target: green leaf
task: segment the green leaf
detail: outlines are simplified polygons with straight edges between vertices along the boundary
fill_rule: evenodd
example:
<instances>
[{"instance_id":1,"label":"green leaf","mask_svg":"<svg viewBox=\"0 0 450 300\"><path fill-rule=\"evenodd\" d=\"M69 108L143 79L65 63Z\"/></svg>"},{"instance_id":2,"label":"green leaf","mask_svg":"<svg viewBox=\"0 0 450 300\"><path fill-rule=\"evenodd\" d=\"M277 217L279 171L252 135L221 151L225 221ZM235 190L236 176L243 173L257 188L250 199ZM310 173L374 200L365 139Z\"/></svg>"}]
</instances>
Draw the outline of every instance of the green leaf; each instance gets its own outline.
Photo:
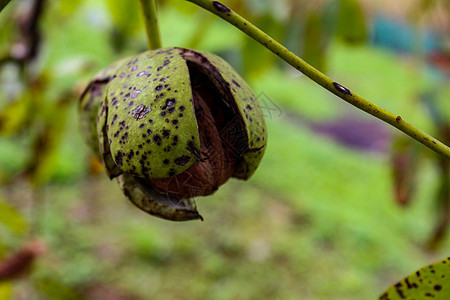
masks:
<instances>
[{"instance_id":1,"label":"green leaf","mask_svg":"<svg viewBox=\"0 0 450 300\"><path fill-rule=\"evenodd\" d=\"M8 5L11 0L0 0L0 12Z\"/></svg>"},{"instance_id":2,"label":"green leaf","mask_svg":"<svg viewBox=\"0 0 450 300\"><path fill-rule=\"evenodd\" d=\"M53 278L43 277L45 278L39 278L34 281L34 285L38 293L46 297L46 299L53 300L81 300L81 298L76 291L67 285Z\"/></svg>"},{"instance_id":3,"label":"green leaf","mask_svg":"<svg viewBox=\"0 0 450 300\"><path fill-rule=\"evenodd\" d=\"M1 241L0 243L0 261L8 252L8 246L7 248L4 244L3 245Z\"/></svg>"},{"instance_id":4,"label":"green leaf","mask_svg":"<svg viewBox=\"0 0 450 300\"><path fill-rule=\"evenodd\" d=\"M261 75L275 63L278 58L274 55L269 54L266 50L262 48L260 44L249 37L245 37L242 47L244 74L248 77L257 77ZM286 30L272 15L268 14L260 17L255 22L256 25L271 36L278 40L284 39Z\"/></svg>"},{"instance_id":5,"label":"green leaf","mask_svg":"<svg viewBox=\"0 0 450 300\"><path fill-rule=\"evenodd\" d=\"M326 45L325 41L326 39L324 32L323 24L320 15L316 13L312 13L307 17L305 26L304 39L304 45L302 54L304 59L313 66L322 71L326 70L325 69L326 61Z\"/></svg>"},{"instance_id":6,"label":"green leaf","mask_svg":"<svg viewBox=\"0 0 450 300\"><path fill-rule=\"evenodd\" d=\"M30 175L31 182L36 185L41 185L52 179L52 177L57 170L59 157L61 153L61 143L65 122L62 120L60 124L48 124L36 138L32 151L32 159L28 168ZM62 115L66 115L64 109L61 109Z\"/></svg>"},{"instance_id":7,"label":"green leaf","mask_svg":"<svg viewBox=\"0 0 450 300\"><path fill-rule=\"evenodd\" d=\"M12 231L17 234L22 234L26 231L27 227L27 224L20 214L11 206L4 202L0 199L0 224L2 224L7 227ZM0 299L2 299L1 296Z\"/></svg>"},{"instance_id":8,"label":"green leaf","mask_svg":"<svg viewBox=\"0 0 450 300\"><path fill-rule=\"evenodd\" d=\"M384 294L379 297L379 300L400 300L404 299L411 300L429 299L438 300L446 300L450 299L450 257L441 261L422 268L389 288Z\"/></svg>"},{"instance_id":9,"label":"green leaf","mask_svg":"<svg viewBox=\"0 0 450 300\"><path fill-rule=\"evenodd\" d=\"M158 6L161 10L162 11L165 7L166 6L170 6L171 8L176 10L184 14L189 15L193 15L200 10L194 5L191 5L191 3L187 3L187 1L171 0L167 0L165 1L159 1L157 2Z\"/></svg>"},{"instance_id":10,"label":"green leaf","mask_svg":"<svg viewBox=\"0 0 450 300\"><path fill-rule=\"evenodd\" d=\"M29 115L30 102L28 93L20 98L14 101L9 103L0 113L0 135L10 136L17 133L25 127L27 123L27 119Z\"/></svg>"},{"instance_id":11,"label":"green leaf","mask_svg":"<svg viewBox=\"0 0 450 300\"><path fill-rule=\"evenodd\" d=\"M337 24L337 35L345 41L351 44L360 44L366 42L367 38L367 29L366 25L365 18L362 8L358 0L340 0L338 13Z\"/></svg>"},{"instance_id":12,"label":"green leaf","mask_svg":"<svg viewBox=\"0 0 450 300\"><path fill-rule=\"evenodd\" d=\"M5 300L7 300L12 298L12 287L11 283L7 282L0 282L0 299Z\"/></svg>"},{"instance_id":13,"label":"green leaf","mask_svg":"<svg viewBox=\"0 0 450 300\"><path fill-rule=\"evenodd\" d=\"M408 137L399 134L394 137L392 144L391 161L391 167L393 179L394 196L396 201L399 205L405 206L409 204L415 195L418 177L419 163L419 150L416 143Z\"/></svg>"},{"instance_id":14,"label":"green leaf","mask_svg":"<svg viewBox=\"0 0 450 300\"><path fill-rule=\"evenodd\" d=\"M127 35L131 35L139 30L143 25L141 14L138 1L124 1L108 0L107 3L109 11L113 20L114 24L122 34Z\"/></svg>"},{"instance_id":15,"label":"green leaf","mask_svg":"<svg viewBox=\"0 0 450 300\"><path fill-rule=\"evenodd\" d=\"M82 1L83 0L73 0L69 1L59 1L56 3L54 4L58 5L58 13L63 14L61 15L69 16L75 13L78 8L79 8Z\"/></svg>"}]
</instances>

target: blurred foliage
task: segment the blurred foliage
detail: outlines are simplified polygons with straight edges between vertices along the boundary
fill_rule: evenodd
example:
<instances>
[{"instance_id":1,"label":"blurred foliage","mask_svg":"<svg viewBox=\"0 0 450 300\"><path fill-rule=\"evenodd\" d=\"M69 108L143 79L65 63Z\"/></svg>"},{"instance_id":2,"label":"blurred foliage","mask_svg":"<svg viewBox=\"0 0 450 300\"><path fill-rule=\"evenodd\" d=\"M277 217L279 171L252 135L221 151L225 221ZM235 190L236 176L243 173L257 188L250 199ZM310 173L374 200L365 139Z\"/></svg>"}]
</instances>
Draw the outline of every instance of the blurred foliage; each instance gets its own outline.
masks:
<instances>
[{"instance_id":1,"label":"blurred foliage","mask_svg":"<svg viewBox=\"0 0 450 300\"><path fill-rule=\"evenodd\" d=\"M0 221L3 225L7 227L16 234L20 235L26 232L27 226L26 222L23 219L19 212L8 204L4 202L0 199Z\"/></svg>"},{"instance_id":2,"label":"blurred foliage","mask_svg":"<svg viewBox=\"0 0 450 300\"><path fill-rule=\"evenodd\" d=\"M0 3L0 12L3 10L6 5L8 5L11 0L1 0Z\"/></svg>"},{"instance_id":3,"label":"blurred foliage","mask_svg":"<svg viewBox=\"0 0 450 300\"><path fill-rule=\"evenodd\" d=\"M422 266L448 255L450 244L447 228L450 221L449 164L418 144L357 112L279 61L275 56L221 20L185 1L175 0L159 1L161 29L164 46L193 47L218 53L246 77L260 99L268 120L270 135L266 156L254 177L247 183L232 181L214 195L197 203L206 218L205 223L174 224L148 217L127 203L118 188L105 177L81 140L76 112L77 98L93 75L115 59L147 49L138 2L96 1L14 0L0 13L0 267L37 236L42 238L49 249L43 254L36 250L24 276L0 282L0 299L294 299L374 299L389 285ZM445 0L390 1L336 0L309 1L303 0L230 0L225 3L275 37L313 65L374 102L395 112L450 144L449 130L450 106L449 38L436 22L450 19Z\"/></svg>"},{"instance_id":4,"label":"blurred foliage","mask_svg":"<svg viewBox=\"0 0 450 300\"><path fill-rule=\"evenodd\" d=\"M81 299L77 292L70 288L53 277L51 278L39 278L35 283L36 289L40 295L42 293L43 298L55 300L77 300Z\"/></svg>"}]
</instances>

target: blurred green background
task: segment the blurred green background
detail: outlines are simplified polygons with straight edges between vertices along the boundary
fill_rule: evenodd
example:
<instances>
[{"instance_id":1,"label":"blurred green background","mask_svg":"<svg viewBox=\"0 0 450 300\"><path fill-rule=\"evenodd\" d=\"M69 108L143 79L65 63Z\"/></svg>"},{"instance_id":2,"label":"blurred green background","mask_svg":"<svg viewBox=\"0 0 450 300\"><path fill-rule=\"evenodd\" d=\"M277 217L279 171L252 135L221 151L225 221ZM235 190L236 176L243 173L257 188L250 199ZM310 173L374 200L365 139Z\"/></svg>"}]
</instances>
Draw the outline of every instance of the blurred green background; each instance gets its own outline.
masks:
<instances>
[{"instance_id":1,"label":"blurred green background","mask_svg":"<svg viewBox=\"0 0 450 300\"><path fill-rule=\"evenodd\" d=\"M20 254L29 256L16 266L17 272L0 281L0 299L347 299L375 299L390 285L424 265L449 256L450 242L447 226L450 219L449 176L448 162L379 121L357 110L325 91L225 22L185 1L159 1L161 31L164 46L190 47L214 52L227 60L244 76L260 99L268 123L269 139L266 155L255 175L247 182L231 180L212 196L196 201L205 222L173 223L149 216L132 206L123 195L115 182L108 179L81 139L77 117L77 98L96 72L118 58L146 50L145 34L138 1L88 0L67 1L14 0L0 14L0 269ZM327 0L317 1L228 0L223 2L285 44L293 51L343 85L449 143L450 95L450 8L447 1L418 0L412 1Z\"/></svg>"}]
</instances>

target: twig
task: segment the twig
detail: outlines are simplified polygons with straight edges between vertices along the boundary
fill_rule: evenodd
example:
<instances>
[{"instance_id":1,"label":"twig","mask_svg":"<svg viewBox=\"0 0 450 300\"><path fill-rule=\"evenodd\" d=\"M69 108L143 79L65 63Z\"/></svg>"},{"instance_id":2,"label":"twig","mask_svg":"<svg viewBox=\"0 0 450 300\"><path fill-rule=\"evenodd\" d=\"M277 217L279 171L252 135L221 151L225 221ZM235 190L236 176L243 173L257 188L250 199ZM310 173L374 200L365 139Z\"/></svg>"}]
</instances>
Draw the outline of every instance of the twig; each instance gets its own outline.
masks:
<instances>
[{"instance_id":1,"label":"twig","mask_svg":"<svg viewBox=\"0 0 450 300\"><path fill-rule=\"evenodd\" d=\"M143 13L146 30L148 42L148 46L149 50L157 49L162 47L159 28L158 23L157 13L156 0L140 0L141 8Z\"/></svg>"},{"instance_id":2,"label":"twig","mask_svg":"<svg viewBox=\"0 0 450 300\"><path fill-rule=\"evenodd\" d=\"M392 113L355 94L345 87L329 78L325 75L294 54L282 45L238 14L227 7L218 1L202 0L186 0L203 8L220 17L242 31L298 70L315 82L352 105L388 123L447 159L450 159L450 148L438 140L407 122L400 116Z\"/></svg>"}]
</instances>

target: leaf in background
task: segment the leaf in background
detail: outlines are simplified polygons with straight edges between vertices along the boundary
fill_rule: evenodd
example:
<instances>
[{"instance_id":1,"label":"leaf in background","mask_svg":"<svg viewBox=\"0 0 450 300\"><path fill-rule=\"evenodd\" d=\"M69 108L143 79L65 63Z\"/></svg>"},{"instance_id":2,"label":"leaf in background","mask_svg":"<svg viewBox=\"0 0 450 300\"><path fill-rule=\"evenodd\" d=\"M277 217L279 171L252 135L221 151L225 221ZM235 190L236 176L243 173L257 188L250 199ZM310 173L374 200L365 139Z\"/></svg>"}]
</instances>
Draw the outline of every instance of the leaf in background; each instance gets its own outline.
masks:
<instances>
[{"instance_id":1,"label":"leaf in background","mask_svg":"<svg viewBox=\"0 0 450 300\"><path fill-rule=\"evenodd\" d=\"M407 299L409 300L420 299L446 300L450 299L450 257L443 260L425 267L410 275L388 289L383 295L379 297L379 300L396 300Z\"/></svg>"},{"instance_id":2,"label":"leaf in background","mask_svg":"<svg viewBox=\"0 0 450 300\"><path fill-rule=\"evenodd\" d=\"M39 278L34 281L34 285L39 294L43 295L46 299L53 300L81 300L81 298L74 289L63 283L54 278L45 277L43 278Z\"/></svg>"},{"instance_id":3,"label":"leaf in background","mask_svg":"<svg viewBox=\"0 0 450 300\"><path fill-rule=\"evenodd\" d=\"M7 246L3 244L0 241L0 260L7 254L8 250Z\"/></svg>"},{"instance_id":4,"label":"leaf in background","mask_svg":"<svg viewBox=\"0 0 450 300\"><path fill-rule=\"evenodd\" d=\"M4 13L0 19L0 53L1 59L9 58L10 54L10 49L13 44L17 39L15 36L19 31L19 27L17 23L17 18L14 13Z\"/></svg>"},{"instance_id":5,"label":"leaf in background","mask_svg":"<svg viewBox=\"0 0 450 300\"><path fill-rule=\"evenodd\" d=\"M402 206L408 205L411 201L415 193L415 187L417 182L418 168L418 150L415 143L409 137L397 136L393 142L391 158L391 166L393 178L393 183L395 199L398 204Z\"/></svg>"},{"instance_id":6,"label":"leaf in background","mask_svg":"<svg viewBox=\"0 0 450 300\"><path fill-rule=\"evenodd\" d=\"M436 201L437 215L436 219L437 221L431 238L428 244L429 249L434 250L436 249L444 242L448 232L450 223L450 161L444 158L438 157L435 156L439 171L439 178L440 182ZM450 144L450 124L446 125L441 125L439 129L439 134L438 138L444 143L448 145Z\"/></svg>"},{"instance_id":7,"label":"leaf in background","mask_svg":"<svg viewBox=\"0 0 450 300\"><path fill-rule=\"evenodd\" d=\"M436 250L442 243L446 239L450 223L450 161L434 155L429 157L436 162L439 172L439 187L436 199L436 217L435 215L436 224L427 245L430 250ZM438 97L439 93L446 95L445 88L438 85L426 92L423 92L420 96L421 100L429 115L438 133L437 138L445 144L450 146L450 130L449 107L448 95L443 97L442 99Z\"/></svg>"},{"instance_id":8,"label":"leaf in background","mask_svg":"<svg viewBox=\"0 0 450 300\"><path fill-rule=\"evenodd\" d=\"M30 102L28 99L29 92L27 94L20 98L10 103L0 112L0 135L10 136L17 133L26 126L28 122L29 110L30 106Z\"/></svg>"},{"instance_id":9,"label":"leaf in background","mask_svg":"<svg viewBox=\"0 0 450 300\"><path fill-rule=\"evenodd\" d=\"M0 224L2 224L7 227L12 231L17 234L22 234L26 231L27 227L27 224L20 214L18 213L16 209L4 202L0 199Z\"/></svg>"},{"instance_id":10,"label":"leaf in background","mask_svg":"<svg viewBox=\"0 0 450 300\"><path fill-rule=\"evenodd\" d=\"M338 10L336 34L339 37L349 44L362 44L366 42L368 36L366 23L364 14L361 6L358 0L339 0L339 6Z\"/></svg>"},{"instance_id":11,"label":"leaf in background","mask_svg":"<svg viewBox=\"0 0 450 300\"><path fill-rule=\"evenodd\" d=\"M83 0L73 0L69 1L58 1L55 3L52 4L59 6L58 7L58 14L60 15L69 16L75 13L78 8Z\"/></svg>"},{"instance_id":12,"label":"leaf in background","mask_svg":"<svg viewBox=\"0 0 450 300\"><path fill-rule=\"evenodd\" d=\"M213 22L216 20L215 15L211 14L206 15L208 16L202 16L197 23L194 31L192 37L188 43L187 48L196 49L198 49L201 42L208 36L205 34L205 30L213 25Z\"/></svg>"},{"instance_id":13,"label":"leaf in background","mask_svg":"<svg viewBox=\"0 0 450 300\"><path fill-rule=\"evenodd\" d=\"M121 31L122 34L127 35L131 35L136 32L143 27L143 21L142 21L140 9L138 1L125 1L107 0L107 5L113 21L114 23L114 27Z\"/></svg>"},{"instance_id":14,"label":"leaf in background","mask_svg":"<svg viewBox=\"0 0 450 300\"><path fill-rule=\"evenodd\" d=\"M325 71L326 63L326 49L324 29L321 17L318 13L312 13L307 17L305 26L302 56L307 62L321 71Z\"/></svg>"},{"instance_id":15,"label":"leaf in background","mask_svg":"<svg viewBox=\"0 0 450 300\"><path fill-rule=\"evenodd\" d=\"M8 256L4 257L0 262L0 282L8 280L17 279L29 275L32 269L34 261L41 255L46 252L46 247L44 243L39 239L34 239L29 241L21 248Z\"/></svg>"},{"instance_id":16,"label":"leaf in background","mask_svg":"<svg viewBox=\"0 0 450 300\"><path fill-rule=\"evenodd\" d=\"M7 300L12 298L12 287L11 283L7 282L0 282L0 299L5 300Z\"/></svg>"},{"instance_id":17,"label":"leaf in background","mask_svg":"<svg viewBox=\"0 0 450 300\"><path fill-rule=\"evenodd\" d=\"M242 47L243 64L245 76L254 77L261 75L277 61L277 57L263 48L259 43L248 37L245 37ZM271 15L267 14L254 21L256 25L276 40L283 40L286 30L285 26L281 24Z\"/></svg>"},{"instance_id":18,"label":"leaf in background","mask_svg":"<svg viewBox=\"0 0 450 300\"><path fill-rule=\"evenodd\" d=\"M187 3L187 1L171 0L167 0L165 1L159 1L157 2L158 6L158 9L163 9L165 5L166 6L170 6L171 9L174 9L184 14L191 15L192 15L199 11L199 8L194 5L190 4L192 3Z\"/></svg>"},{"instance_id":19,"label":"leaf in background","mask_svg":"<svg viewBox=\"0 0 450 300\"><path fill-rule=\"evenodd\" d=\"M446 144L450 143L450 137L448 132L450 124L450 101L448 101L450 94L450 89L445 89L448 88L444 83L442 86L438 80L435 85L427 91L420 94L420 98L421 102L426 110L431 120L437 129L440 135L438 138L442 140ZM439 97L439 95L443 95L443 97Z\"/></svg>"},{"instance_id":20,"label":"leaf in background","mask_svg":"<svg viewBox=\"0 0 450 300\"><path fill-rule=\"evenodd\" d=\"M111 42L115 51L120 52L125 48L129 40L138 30L143 28L143 24L144 24L139 5L139 1L124 1L108 0L107 4L113 23L111 35Z\"/></svg>"},{"instance_id":21,"label":"leaf in background","mask_svg":"<svg viewBox=\"0 0 450 300\"><path fill-rule=\"evenodd\" d=\"M57 165L57 160L60 153L60 145L65 127L65 123L67 114L67 103L63 102L60 102L53 107L52 113L49 113L49 117L45 119L44 129L39 132L34 143L32 151L32 157L26 172L30 177L31 182L36 185L40 185L43 184L51 178Z\"/></svg>"},{"instance_id":22,"label":"leaf in background","mask_svg":"<svg viewBox=\"0 0 450 300\"><path fill-rule=\"evenodd\" d=\"M11 0L0 0L0 12L8 5Z\"/></svg>"}]
</instances>

